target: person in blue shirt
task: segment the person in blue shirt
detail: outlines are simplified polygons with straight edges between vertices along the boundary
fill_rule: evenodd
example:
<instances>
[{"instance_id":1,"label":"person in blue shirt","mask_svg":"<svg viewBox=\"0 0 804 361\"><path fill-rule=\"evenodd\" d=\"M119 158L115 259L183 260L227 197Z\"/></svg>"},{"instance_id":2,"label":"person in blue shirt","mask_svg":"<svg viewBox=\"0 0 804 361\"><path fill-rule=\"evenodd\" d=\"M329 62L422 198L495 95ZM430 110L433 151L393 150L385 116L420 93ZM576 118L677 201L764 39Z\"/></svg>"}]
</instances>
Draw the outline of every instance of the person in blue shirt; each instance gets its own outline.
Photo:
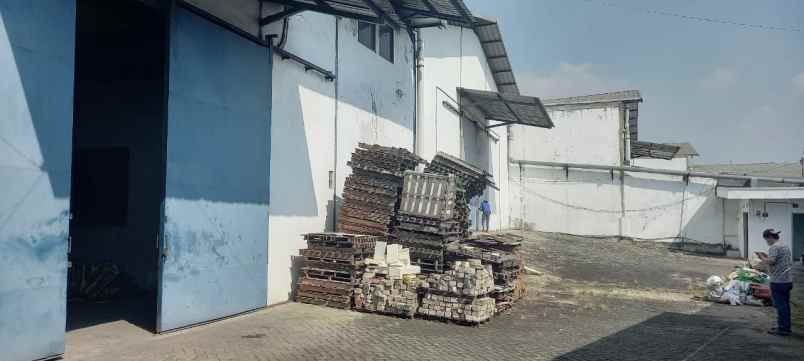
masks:
<instances>
[{"instance_id":1,"label":"person in blue shirt","mask_svg":"<svg viewBox=\"0 0 804 361\"><path fill-rule=\"evenodd\" d=\"M488 232L489 228L489 224L491 211L491 207L489 201L484 199L481 203L479 209L481 213L481 227L484 232Z\"/></svg>"}]
</instances>

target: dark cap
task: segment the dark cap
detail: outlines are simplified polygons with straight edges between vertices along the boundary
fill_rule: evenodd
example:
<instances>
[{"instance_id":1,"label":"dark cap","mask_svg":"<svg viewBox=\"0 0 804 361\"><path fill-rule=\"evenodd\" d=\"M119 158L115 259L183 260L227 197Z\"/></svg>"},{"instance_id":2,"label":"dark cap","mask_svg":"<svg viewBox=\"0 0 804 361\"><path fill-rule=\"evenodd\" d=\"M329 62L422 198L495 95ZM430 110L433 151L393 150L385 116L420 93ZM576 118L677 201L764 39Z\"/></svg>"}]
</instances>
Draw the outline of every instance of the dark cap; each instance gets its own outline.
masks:
<instances>
[{"instance_id":1,"label":"dark cap","mask_svg":"<svg viewBox=\"0 0 804 361\"><path fill-rule=\"evenodd\" d=\"M773 229L767 229L762 232L763 238L778 239L779 239L779 234L781 233L780 231L776 231Z\"/></svg>"}]
</instances>

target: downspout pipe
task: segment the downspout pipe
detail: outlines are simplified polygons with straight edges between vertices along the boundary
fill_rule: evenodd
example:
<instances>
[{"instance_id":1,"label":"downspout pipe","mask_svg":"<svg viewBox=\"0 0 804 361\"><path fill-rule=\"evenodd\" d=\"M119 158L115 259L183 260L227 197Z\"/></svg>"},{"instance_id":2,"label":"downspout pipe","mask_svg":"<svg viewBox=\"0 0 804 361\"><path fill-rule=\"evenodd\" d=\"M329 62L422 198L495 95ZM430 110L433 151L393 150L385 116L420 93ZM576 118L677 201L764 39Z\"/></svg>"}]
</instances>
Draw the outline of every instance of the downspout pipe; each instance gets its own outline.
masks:
<instances>
[{"instance_id":1,"label":"downspout pipe","mask_svg":"<svg viewBox=\"0 0 804 361\"><path fill-rule=\"evenodd\" d=\"M786 178L755 176L751 176L720 174L662 169L648 168L629 166L619 166L573 163L566 163L539 161L521 160L511 159L510 162L515 164L535 166L597 170L630 172L639 173L649 173L680 176L685 177L692 177L716 179L727 179L734 180L749 181L755 184L758 181L789 184L804 185L804 178Z\"/></svg>"},{"instance_id":2,"label":"downspout pipe","mask_svg":"<svg viewBox=\"0 0 804 361\"><path fill-rule=\"evenodd\" d=\"M332 191L333 191L332 202L332 230L337 232L337 217L338 213L337 194L338 158L338 131L339 91L339 33L340 17L335 15L335 42L334 46L335 78L333 81L334 85L334 137L333 167L331 179Z\"/></svg>"},{"instance_id":3,"label":"downspout pipe","mask_svg":"<svg viewBox=\"0 0 804 361\"><path fill-rule=\"evenodd\" d=\"M411 39L414 43L414 79L415 85L414 108L414 155L422 156L420 135L421 131L422 102L421 98L422 94L422 75L423 62L421 58L421 54L423 47L423 43L420 30L416 29L415 31L410 31Z\"/></svg>"}]
</instances>

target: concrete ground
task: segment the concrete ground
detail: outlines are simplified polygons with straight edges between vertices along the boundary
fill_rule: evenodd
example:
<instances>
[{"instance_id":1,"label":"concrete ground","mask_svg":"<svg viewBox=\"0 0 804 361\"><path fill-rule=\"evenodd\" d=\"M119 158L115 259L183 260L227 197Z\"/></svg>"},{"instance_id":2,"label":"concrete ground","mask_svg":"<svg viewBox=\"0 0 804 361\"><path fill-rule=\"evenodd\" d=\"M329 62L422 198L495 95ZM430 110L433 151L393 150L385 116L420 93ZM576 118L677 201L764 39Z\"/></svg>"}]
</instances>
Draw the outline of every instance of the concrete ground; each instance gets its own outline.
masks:
<instances>
[{"instance_id":1,"label":"concrete ground","mask_svg":"<svg viewBox=\"0 0 804 361\"><path fill-rule=\"evenodd\" d=\"M468 327L423 320L408 320L293 303L270 308L256 313L167 335L154 336L122 320L69 332L66 360L460 360L799 360L804 359L804 336L800 333L788 338L773 337L764 332L774 324L772 308L719 305L694 300L693 296L702 294L702 282L712 274L727 274L739 261L674 253L661 246L620 241L550 236L528 233L525 245L528 266L539 270L541 274L528 276L529 294L512 311L478 327Z\"/></svg>"}]
</instances>

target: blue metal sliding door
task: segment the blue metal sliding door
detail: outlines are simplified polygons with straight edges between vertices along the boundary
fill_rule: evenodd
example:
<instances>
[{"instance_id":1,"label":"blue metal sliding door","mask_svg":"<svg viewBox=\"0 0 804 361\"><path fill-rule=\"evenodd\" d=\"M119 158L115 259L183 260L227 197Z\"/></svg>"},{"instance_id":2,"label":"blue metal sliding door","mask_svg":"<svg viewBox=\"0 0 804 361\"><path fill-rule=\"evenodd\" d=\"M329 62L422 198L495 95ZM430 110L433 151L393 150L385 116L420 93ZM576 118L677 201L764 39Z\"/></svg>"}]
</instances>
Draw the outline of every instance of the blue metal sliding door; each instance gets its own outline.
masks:
<instances>
[{"instance_id":1,"label":"blue metal sliding door","mask_svg":"<svg viewBox=\"0 0 804 361\"><path fill-rule=\"evenodd\" d=\"M158 332L164 332L264 307L267 301L267 251L271 86L271 58L270 49L238 35L182 7L174 9L171 21L166 175Z\"/></svg>"},{"instance_id":2,"label":"blue metal sliding door","mask_svg":"<svg viewBox=\"0 0 804 361\"><path fill-rule=\"evenodd\" d=\"M0 360L25 361L56 356L64 352L66 307L67 263L71 169L75 32L75 2L71 0L0 0L0 300Z\"/></svg>"}]
</instances>

